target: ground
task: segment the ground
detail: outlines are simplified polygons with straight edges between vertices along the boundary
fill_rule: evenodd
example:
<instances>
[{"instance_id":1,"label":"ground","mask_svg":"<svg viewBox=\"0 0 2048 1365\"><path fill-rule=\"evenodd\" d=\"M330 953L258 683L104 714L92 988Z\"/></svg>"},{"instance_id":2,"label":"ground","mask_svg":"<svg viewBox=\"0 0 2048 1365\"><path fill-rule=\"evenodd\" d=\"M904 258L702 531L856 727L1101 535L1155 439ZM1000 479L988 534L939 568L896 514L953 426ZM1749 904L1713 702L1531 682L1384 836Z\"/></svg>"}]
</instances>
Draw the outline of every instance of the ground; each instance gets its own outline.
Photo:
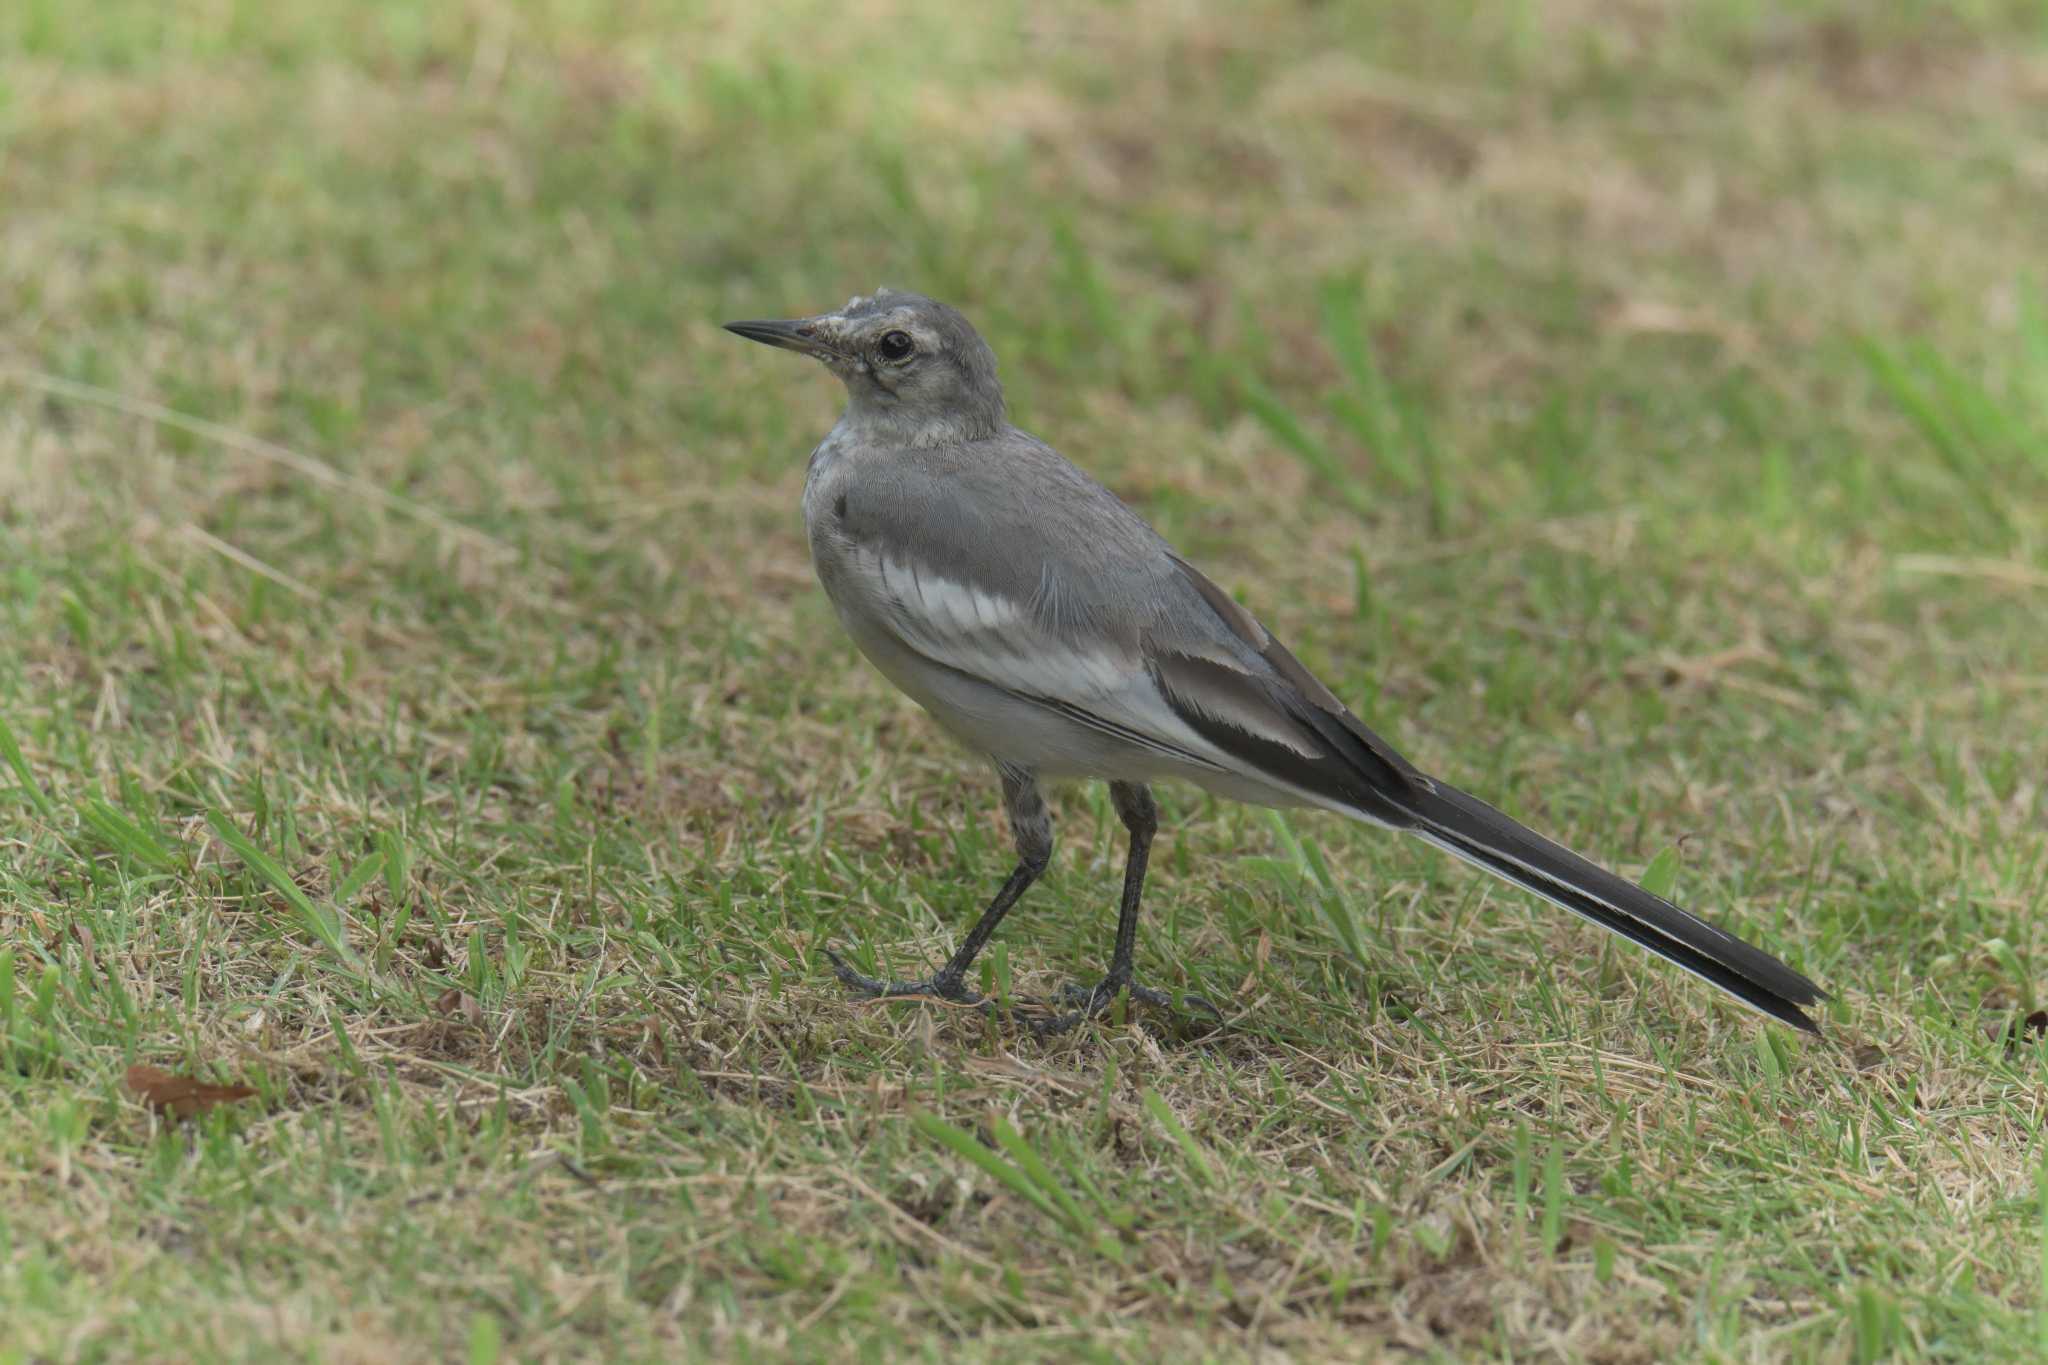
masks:
<instances>
[{"instance_id":1,"label":"ground","mask_svg":"<svg viewBox=\"0 0 2048 1365\"><path fill-rule=\"evenodd\" d=\"M2048 20L2038 4L1558 0L1429 6L1139 0L1113 6L331 0L18 0L0 12L0 1332L0 1359L1156 1358L2021 1359L2048 1345L2042 942L2048 585ZM963 306L1000 354L1015 413L1138 507L1415 760L1782 955L1830 989L1819 1040L1764 1023L1686 976L1415 843L1325 817L1243 809L1170 788L1138 961L1149 980L1224 1003L1213 1032L1147 1009L1056 1039L948 1005L847 999L823 950L906 975L944 954L1009 865L993 781L854 655L811 578L796 509L804 459L841 399L822 369L721 333L721 320L821 309L886 283ZM1102 970L1122 846L1103 791L1063 792L1054 870L1003 929L984 979L1023 1000ZM182 1121L124 1083L133 1064L257 1090Z\"/></svg>"}]
</instances>

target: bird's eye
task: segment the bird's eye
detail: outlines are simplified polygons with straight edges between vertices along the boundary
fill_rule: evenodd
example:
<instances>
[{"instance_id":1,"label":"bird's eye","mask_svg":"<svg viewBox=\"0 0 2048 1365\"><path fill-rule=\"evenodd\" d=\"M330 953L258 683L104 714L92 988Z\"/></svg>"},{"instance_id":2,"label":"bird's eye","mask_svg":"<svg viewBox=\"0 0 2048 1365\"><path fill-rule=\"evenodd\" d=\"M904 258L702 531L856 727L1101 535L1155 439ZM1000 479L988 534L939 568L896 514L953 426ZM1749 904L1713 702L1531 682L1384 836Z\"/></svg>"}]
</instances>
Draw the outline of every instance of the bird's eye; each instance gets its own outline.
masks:
<instances>
[{"instance_id":1,"label":"bird's eye","mask_svg":"<svg viewBox=\"0 0 2048 1365\"><path fill-rule=\"evenodd\" d=\"M878 351L882 358L891 361L900 361L908 357L914 349L912 338L906 333L900 330L893 330L884 334L879 340Z\"/></svg>"}]
</instances>

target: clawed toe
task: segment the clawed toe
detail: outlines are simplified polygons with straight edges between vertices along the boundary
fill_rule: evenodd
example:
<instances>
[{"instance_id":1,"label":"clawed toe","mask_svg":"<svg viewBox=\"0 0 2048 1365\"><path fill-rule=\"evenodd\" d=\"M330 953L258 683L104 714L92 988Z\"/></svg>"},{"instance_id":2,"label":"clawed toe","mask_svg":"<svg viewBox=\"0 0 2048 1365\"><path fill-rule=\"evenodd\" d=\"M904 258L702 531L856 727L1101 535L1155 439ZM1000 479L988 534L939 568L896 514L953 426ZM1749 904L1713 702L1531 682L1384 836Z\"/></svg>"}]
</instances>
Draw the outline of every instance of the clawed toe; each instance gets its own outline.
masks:
<instances>
[{"instance_id":1,"label":"clawed toe","mask_svg":"<svg viewBox=\"0 0 2048 1365\"><path fill-rule=\"evenodd\" d=\"M1103 1017L1110 1013L1120 995L1142 1004L1168 1010L1184 1008L1202 1012L1218 1020L1222 1018L1221 1010L1204 996L1186 993L1178 998L1167 992L1131 983L1116 983L1106 980L1092 987L1071 984L1064 988L1059 997L1060 1004L1070 1007L1069 1012L1058 1015L1034 1027L1042 1037L1069 1031L1086 1019Z\"/></svg>"},{"instance_id":2,"label":"clawed toe","mask_svg":"<svg viewBox=\"0 0 2048 1365\"><path fill-rule=\"evenodd\" d=\"M830 947L822 949L831 962L837 977L849 990L864 998L928 997L967 1007L985 1004L981 995L966 986L960 978L947 976L943 971L925 979L887 981L858 972Z\"/></svg>"}]
</instances>

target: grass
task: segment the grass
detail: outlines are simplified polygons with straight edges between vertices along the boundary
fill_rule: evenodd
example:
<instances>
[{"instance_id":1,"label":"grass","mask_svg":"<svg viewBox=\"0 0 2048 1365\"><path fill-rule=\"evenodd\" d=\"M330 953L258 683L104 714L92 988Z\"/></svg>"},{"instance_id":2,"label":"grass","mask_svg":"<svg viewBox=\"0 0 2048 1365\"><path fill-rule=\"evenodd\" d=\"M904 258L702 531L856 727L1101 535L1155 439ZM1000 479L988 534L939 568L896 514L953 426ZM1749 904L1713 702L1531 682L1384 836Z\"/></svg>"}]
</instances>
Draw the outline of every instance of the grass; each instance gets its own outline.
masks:
<instances>
[{"instance_id":1,"label":"grass","mask_svg":"<svg viewBox=\"0 0 2048 1365\"><path fill-rule=\"evenodd\" d=\"M2022 1359L2048 1348L2048 1203L2042 1125L2043 734L2048 732L2048 283L2039 276L2048 19L2038 5L1669 4L1016 6L955 18L883 0L777 16L710 4L28 1L0 13L0 1219L0 1359L1111 1358ZM944 953L1008 865L992 782L852 654L811 578L795 512L804 455L839 403L828 376L722 335L719 320L822 307L883 282L956 299L996 345L1017 414L1128 497L1415 759L1780 952L1834 990L1821 1042L1767 1028L1681 975L1405 841L1169 790L1139 970L1227 1003L1225 1028L1196 1038L1149 1013L1051 1042L956 1009L845 1000L820 949L907 971ZM1026 996L1101 970L1122 846L1101 791L1063 795L1055 866L996 944L989 977ZM184 1125L157 1119L121 1083L135 1062L260 1090Z\"/></svg>"}]
</instances>

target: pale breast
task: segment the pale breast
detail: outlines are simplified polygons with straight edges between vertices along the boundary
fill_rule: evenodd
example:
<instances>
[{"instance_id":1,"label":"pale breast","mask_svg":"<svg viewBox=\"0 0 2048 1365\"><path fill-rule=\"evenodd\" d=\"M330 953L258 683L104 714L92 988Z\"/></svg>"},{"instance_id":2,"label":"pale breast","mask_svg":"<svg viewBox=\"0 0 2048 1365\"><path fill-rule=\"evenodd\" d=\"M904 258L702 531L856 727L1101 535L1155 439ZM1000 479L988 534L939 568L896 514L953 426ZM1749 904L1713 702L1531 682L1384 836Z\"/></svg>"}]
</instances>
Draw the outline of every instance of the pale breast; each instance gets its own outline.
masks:
<instances>
[{"instance_id":1,"label":"pale breast","mask_svg":"<svg viewBox=\"0 0 2048 1365\"><path fill-rule=\"evenodd\" d=\"M807 528L814 528L822 515L830 510L832 503L843 490L840 486L845 478L846 453L850 444L841 423L831 430L813 451L808 462L802 505Z\"/></svg>"}]
</instances>

